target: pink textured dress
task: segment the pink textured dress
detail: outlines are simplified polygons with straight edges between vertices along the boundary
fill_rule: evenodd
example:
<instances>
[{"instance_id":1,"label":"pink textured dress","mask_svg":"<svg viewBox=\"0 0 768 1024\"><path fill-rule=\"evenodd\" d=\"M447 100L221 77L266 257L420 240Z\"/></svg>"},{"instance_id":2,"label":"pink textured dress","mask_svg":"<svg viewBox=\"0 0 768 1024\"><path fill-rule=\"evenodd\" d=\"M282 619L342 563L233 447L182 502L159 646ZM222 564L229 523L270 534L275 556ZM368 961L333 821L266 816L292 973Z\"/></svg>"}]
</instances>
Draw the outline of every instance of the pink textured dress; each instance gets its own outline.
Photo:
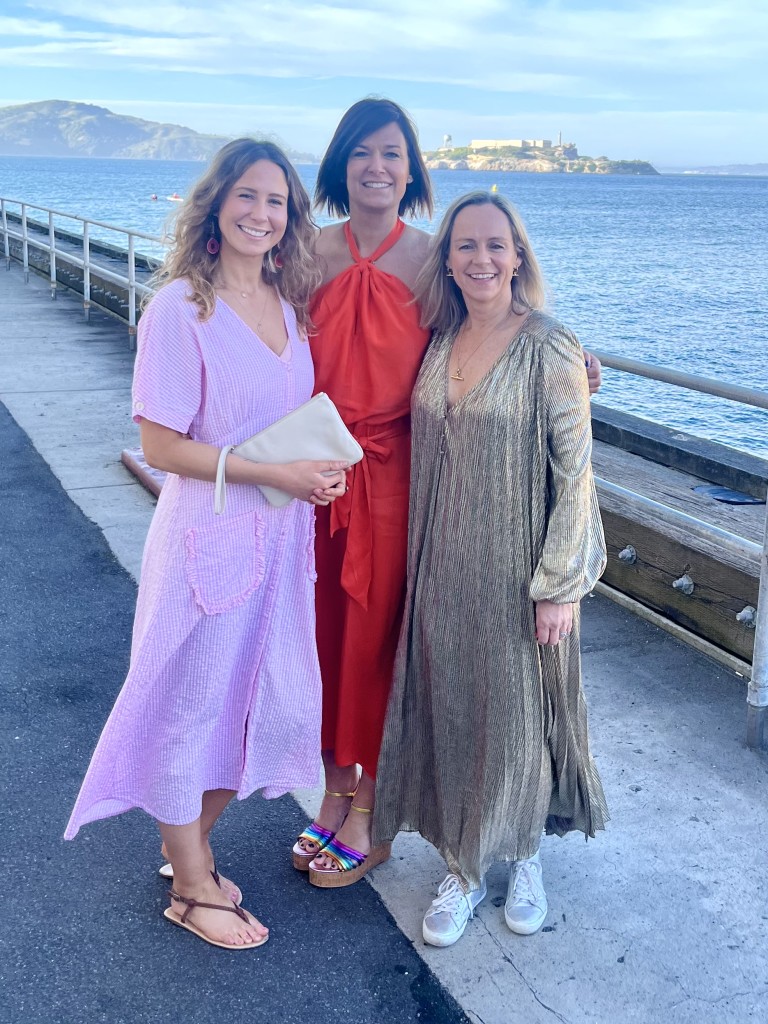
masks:
<instances>
[{"instance_id":1,"label":"pink textured dress","mask_svg":"<svg viewBox=\"0 0 768 1024\"><path fill-rule=\"evenodd\" d=\"M209 789L231 789L242 799L259 789L269 798L316 783L319 769L321 690L314 631L314 517L311 505L296 500L280 510L269 505L256 486L228 484L225 514L213 514L213 484L170 474L165 482L146 540L134 627L130 670L94 753L64 836L72 839L83 824L139 806L164 824L191 824L201 813L201 795ZM218 447L238 443L306 401L313 391L313 370L308 343L299 337L293 309L282 302L290 346L283 359L270 350L224 302L218 300L212 318L201 324L184 282L176 281L161 289L141 318L133 391L134 419L148 419Z\"/></svg>"}]
</instances>

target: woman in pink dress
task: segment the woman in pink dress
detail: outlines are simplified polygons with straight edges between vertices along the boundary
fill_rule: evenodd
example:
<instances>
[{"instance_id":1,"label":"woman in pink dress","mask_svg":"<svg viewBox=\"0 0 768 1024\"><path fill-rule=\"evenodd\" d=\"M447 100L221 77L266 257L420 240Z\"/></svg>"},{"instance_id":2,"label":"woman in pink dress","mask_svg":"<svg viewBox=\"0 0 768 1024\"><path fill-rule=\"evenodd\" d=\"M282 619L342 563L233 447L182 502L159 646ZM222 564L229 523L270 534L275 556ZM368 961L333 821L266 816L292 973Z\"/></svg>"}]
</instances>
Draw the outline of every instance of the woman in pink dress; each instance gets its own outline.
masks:
<instances>
[{"instance_id":1,"label":"woman in pink dress","mask_svg":"<svg viewBox=\"0 0 768 1024\"><path fill-rule=\"evenodd\" d=\"M129 673L99 741L65 834L72 839L83 824L139 806L157 819L175 880L166 917L212 943L239 950L265 943L269 932L255 917L240 908L241 893L233 883L217 875L209 841L210 831L229 800L261 790L267 798L316 783L319 764L321 691L314 633L314 508L344 493L346 463L302 461L281 465L253 464L231 453L226 459L227 499L224 515L214 515L214 483L220 449L241 442L310 398L315 380L306 335L308 299L317 284L309 199L288 159L275 145L243 138L224 146L183 207L176 223L175 244L157 278L161 286L140 321L132 405L147 462L168 473L145 545ZM258 485L276 486L299 499L282 508L269 506ZM274 626L290 621L290 632Z\"/></svg>"}]
</instances>

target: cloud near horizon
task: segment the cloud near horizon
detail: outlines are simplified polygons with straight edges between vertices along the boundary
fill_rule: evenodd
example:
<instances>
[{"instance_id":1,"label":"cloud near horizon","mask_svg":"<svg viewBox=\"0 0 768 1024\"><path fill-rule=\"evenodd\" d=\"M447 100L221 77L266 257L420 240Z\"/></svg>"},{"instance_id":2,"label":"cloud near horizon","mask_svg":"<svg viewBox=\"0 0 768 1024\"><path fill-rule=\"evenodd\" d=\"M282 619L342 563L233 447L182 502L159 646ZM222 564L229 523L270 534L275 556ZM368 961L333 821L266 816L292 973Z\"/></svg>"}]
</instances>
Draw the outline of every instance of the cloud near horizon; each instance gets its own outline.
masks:
<instances>
[{"instance_id":1,"label":"cloud near horizon","mask_svg":"<svg viewBox=\"0 0 768 1024\"><path fill-rule=\"evenodd\" d=\"M228 125L246 108L268 110L270 123L283 115L285 140L301 148L321 148L340 112L362 94L385 93L417 112L426 146L436 144L445 130L460 142L474 135L557 135L550 125L557 122L567 136L612 127L599 151L607 151L627 131L636 142L633 154L672 162L675 145L683 156L685 137L675 139L673 125L691 127L690 143L700 161L730 125L752 120L753 130L740 140L739 159L768 160L761 100L766 91L768 8L761 0L684 0L673 7L655 0L553 0L540 4L530 0L422 0L332 0L281 5L271 2L150 3L144 0L97 6L83 0L34 0L7 4L0 25L5 44L0 54L0 67L14 68L15 103L36 99L112 95L111 110L156 118L140 111L176 105L192 128L212 131L208 115L215 107ZM693 127L703 119L708 124L709 138Z\"/></svg>"}]
</instances>

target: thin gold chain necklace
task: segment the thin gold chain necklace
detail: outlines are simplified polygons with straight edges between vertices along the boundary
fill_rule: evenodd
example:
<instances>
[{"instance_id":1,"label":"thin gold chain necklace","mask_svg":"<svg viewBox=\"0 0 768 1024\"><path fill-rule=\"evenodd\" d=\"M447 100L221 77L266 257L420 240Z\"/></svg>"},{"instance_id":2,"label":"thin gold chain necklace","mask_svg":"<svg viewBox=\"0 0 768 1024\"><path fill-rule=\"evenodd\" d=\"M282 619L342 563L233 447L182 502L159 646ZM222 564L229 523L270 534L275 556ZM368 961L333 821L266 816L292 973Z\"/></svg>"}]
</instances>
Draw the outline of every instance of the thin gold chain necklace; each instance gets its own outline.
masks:
<instances>
[{"instance_id":1,"label":"thin gold chain necklace","mask_svg":"<svg viewBox=\"0 0 768 1024\"><path fill-rule=\"evenodd\" d=\"M256 334L260 331L269 298L272 292L271 286L267 286L265 296L256 324ZM219 290L224 290L239 295L242 299L247 299L256 293L255 292L249 293L244 291L240 291L222 281L219 285Z\"/></svg>"},{"instance_id":2,"label":"thin gold chain necklace","mask_svg":"<svg viewBox=\"0 0 768 1024\"><path fill-rule=\"evenodd\" d=\"M465 379L462 373L463 370L479 350L491 337L497 331L498 331L509 317L513 311L511 304L504 315L481 340L475 348L463 359L457 358L456 369L450 373L450 379L458 381L464 381Z\"/></svg>"}]
</instances>

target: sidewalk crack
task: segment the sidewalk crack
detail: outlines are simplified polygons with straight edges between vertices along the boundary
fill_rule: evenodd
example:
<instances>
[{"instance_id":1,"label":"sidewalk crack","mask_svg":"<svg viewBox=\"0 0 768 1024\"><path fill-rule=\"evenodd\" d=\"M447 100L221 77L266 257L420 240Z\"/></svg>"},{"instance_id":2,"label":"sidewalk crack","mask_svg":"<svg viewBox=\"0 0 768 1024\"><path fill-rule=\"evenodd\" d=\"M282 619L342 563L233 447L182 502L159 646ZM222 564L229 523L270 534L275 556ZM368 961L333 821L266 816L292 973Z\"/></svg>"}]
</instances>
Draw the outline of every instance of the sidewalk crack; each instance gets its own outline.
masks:
<instances>
[{"instance_id":1,"label":"sidewalk crack","mask_svg":"<svg viewBox=\"0 0 768 1024\"><path fill-rule=\"evenodd\" d=\"M553 1015L562 1024L573 1024L570 1020L558 1011L544 1002L533 987L513 961L504 947L494 935L490 931L487 925L483 919L479 918L488 936L500 952L504 961L510 966L520 979L538 1004L545 1010Z\"/></svg>"},{"instance_id":2,"label":"sidewalk crack","mask_svg":"<svg viewBox=\"0 0 768 1024\"><path fill-rule=\"evenodd\" d=\"M757 990L753 989L729 993L715 999L709 999L704 996L689 995L683 987L687 1000L681 1000L670 1005L669 1009L673 1009L685 1004L686 1002L697 1003L704 1003L713 1007L723 1002L733 999L746 996L755 996L759 998L763 997L768 993L768 989Z\"/></svg>"}]
</instances>

